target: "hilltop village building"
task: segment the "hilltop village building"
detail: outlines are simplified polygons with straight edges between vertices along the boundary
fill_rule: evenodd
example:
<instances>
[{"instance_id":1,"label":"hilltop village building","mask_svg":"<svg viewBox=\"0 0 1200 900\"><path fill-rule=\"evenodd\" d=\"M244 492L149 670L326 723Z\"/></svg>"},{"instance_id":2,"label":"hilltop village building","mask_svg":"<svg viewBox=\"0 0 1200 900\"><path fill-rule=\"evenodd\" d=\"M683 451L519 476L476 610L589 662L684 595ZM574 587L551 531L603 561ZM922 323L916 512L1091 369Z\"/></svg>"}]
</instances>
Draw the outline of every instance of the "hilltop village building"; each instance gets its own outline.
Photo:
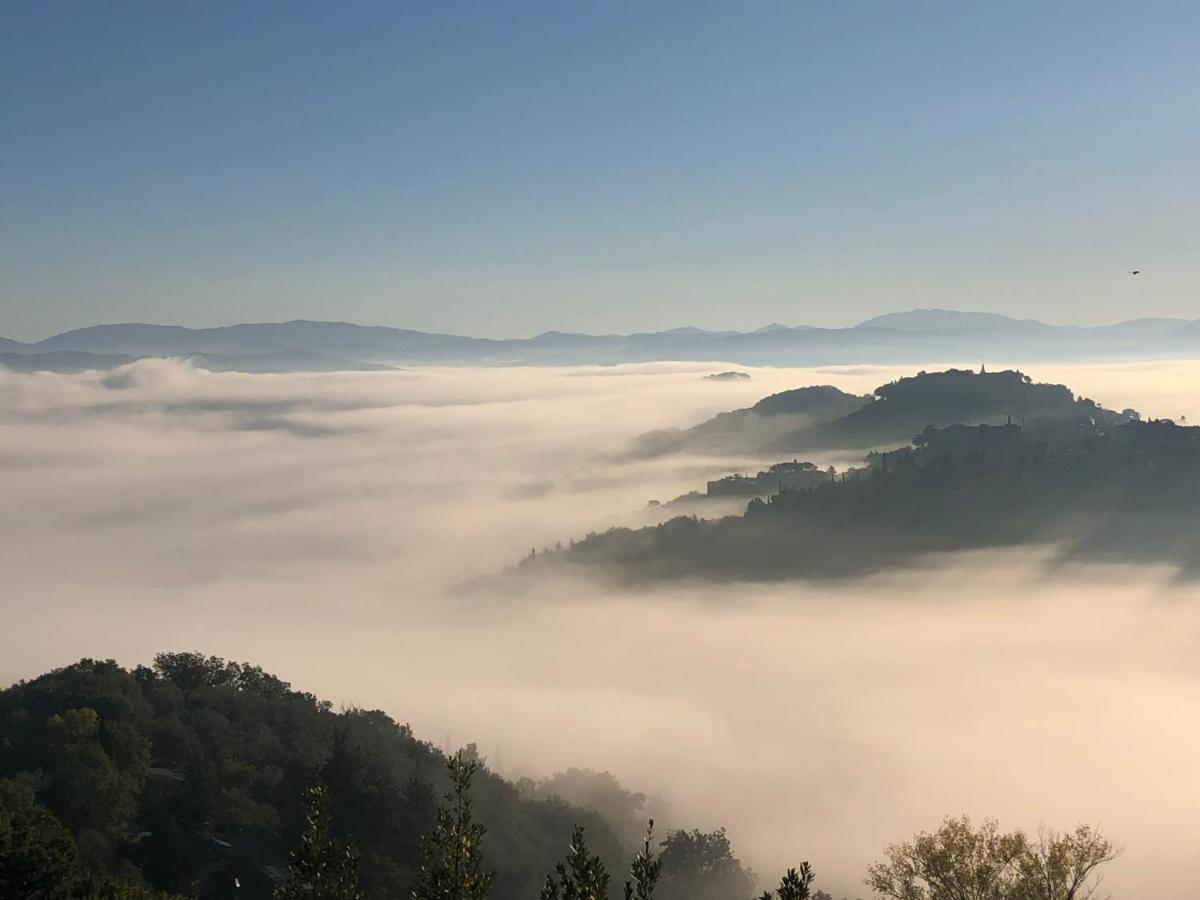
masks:
<instances>
[{"instance_id":1,"label":"hilltop village building","mask_svg":"<svg viewBox=\"0 0 1200 900\"><path fill-rule=\"evenodd\" d=\"M826 470L821 470L814 463L794 460L776 464L754 476L733 474L714 481L708 481L706 494L710 497L743 496L762 496L788 490L801 490L810 489L833 479L833 472Z\"/></svg>"}]
</instances>

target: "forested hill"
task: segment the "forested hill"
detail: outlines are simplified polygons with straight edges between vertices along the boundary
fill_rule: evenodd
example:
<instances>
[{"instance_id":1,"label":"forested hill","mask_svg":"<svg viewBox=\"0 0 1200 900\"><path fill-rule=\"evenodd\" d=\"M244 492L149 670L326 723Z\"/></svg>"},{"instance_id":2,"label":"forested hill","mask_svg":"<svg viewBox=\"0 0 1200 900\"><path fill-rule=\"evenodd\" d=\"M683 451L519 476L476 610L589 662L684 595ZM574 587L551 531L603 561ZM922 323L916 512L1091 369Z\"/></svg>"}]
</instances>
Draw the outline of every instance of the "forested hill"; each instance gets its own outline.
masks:
<instances>
[{"instance_id":1,"label":"forested hill","mask_svg":"<svg viewBox=\"0 0 1200 900\"><path fill-rule=\"evenodd\" d=\"M938 372L921 372L877 387L870 396L858 397L829 386L804 387L774 394L747 408L723 413L686 430L666 429L642 435L635 443L635 454L650 455L681 451L726 453L799 453L816 449L856 449L909 441L912 435L926 426L979 423L1001 424L1011 418L1022 420L1085 420L1116 415L1085 398L1076 398L1065 385L1040 383L1018 370L990 372L952 369Z\"/></svg>"},{"instance_id":2,"label":"forested hill","mask_svg":"<svg viewBox=\"0 0 1200 900\"><path fill-rule=\"evenodd\" d=\"M866 465L811 489L782 490L769 498L751 500L744 515L711 520L683 517L643 529L616 528L525 559L517 572L530 577L552 570L572 570L630 581L667 578L717 578L762 579L853 575L910 563L927 553L1038 543L1056 546L1063 556L1165 563L1177 566L1182 576L1200 575L1200 428L1179 426L1167 421L1140 422L1131 409L1123 417L1110 414L1020 424L926 427L911 445L867 456Z\"/></svg>"},{"instance_id":3,"label":"forested hill","mask_svg":"<svg viewBox=\"0 0 1200 900\"><path fill-rule=\"evenodd\" d=\"M869 446L879 442L907 441L914 433L928 426L989 422L998 424L1009 419L1087 420L1104 413L1091 400L1076 397L1065 385L1034 382L1030 376L1015 370L991 372L950 369L942 372L922 372L877 387L867 404L845 416L814 429L813 441L842 447Z\"/></svg>"},{"instance_id":4,"label":"forested hill","mask_svg":"<svg viewBox=\"0 0 1200 900\"><path fill-rule=\"evenodd\" d=\"M32 857L41 871L32 875L50 884L53 868L108 877L105 897L136 897L136 885L192 896L265 900L287 876L289 855L305 825L304 790L319 782L329 790L335 833L355 843L360 853L359 878L367 899L409 898L417 880L421 836L432 831L436 807L448 785L443 754L380 711L338 710L256 667L189 653L159 655L152 666L128 671L110 661L85 660L0 691L0 885ZM641 828L640 796L625 791L608 775L573 770L541 783L511 783L483 769L472 789L477 814L487 828L486 853L496 873L493 899L533 898L559 859L574 824L584 825L591 848L615 870L623 865L633 829ZM704 837L713 839L748 897L750 881L719 832ZM570 806L561 796L576 796L605 809L612 824L594 810ZM24 852L5 845L6 832L25 834Z\"/></svg>"}]
</instances>

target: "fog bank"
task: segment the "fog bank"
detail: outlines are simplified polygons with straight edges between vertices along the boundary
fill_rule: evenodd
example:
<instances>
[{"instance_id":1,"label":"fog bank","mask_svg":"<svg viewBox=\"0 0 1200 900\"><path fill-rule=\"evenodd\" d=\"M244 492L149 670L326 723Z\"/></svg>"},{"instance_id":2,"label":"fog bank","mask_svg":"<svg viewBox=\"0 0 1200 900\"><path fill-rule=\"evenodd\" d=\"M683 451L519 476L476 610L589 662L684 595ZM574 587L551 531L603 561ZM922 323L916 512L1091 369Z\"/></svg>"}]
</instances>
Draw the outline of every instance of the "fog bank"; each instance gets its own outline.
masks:
<instances>
[{"instance_id":1,"label":"fog bank","mask_svg":"<svg viewBox=\"0 0 1200 900\"><path fill-rule=\"evenodd\" d=\"M663 793L680 825L727 826L740 853L767 877L804 857L813 860L825 890L856 896L866 866L884 846L951 813L995 814L1007 827L1099 822L1126 850L1106 882L1116 896L1186 897L1199 872L1192 845L1200 793L1193 762L1200 754L1200 595L1161 569L1098 567L1051 571L1038 549L933 559L923 569L834 584L678 586L625 595L578 582L546 584L532 598L449 590L467 579L497 571L537 547L634 519L648 499L670 499L734 468L774 462L685 456L633 461L622 452L636 434L659 427L683 427L789 387L828 383L859 394L915 368L750 369L750 381L704 381L721 363L558 369L422 369L393 373L247 375L199 371L173 361L145 361L102 375L0 374L0 598L7 627L0 638L0 682L28 677L86 655L143 663L157 650L193 648L259 663L297 686L339 702L381 707L434 743L475 741L492 760L542 773L574 765L611 770L632 788ZM1199 363L1024 367L1035 380L1061 382L1111 408L1196 420Z\"/></svg>"}]
</instances>

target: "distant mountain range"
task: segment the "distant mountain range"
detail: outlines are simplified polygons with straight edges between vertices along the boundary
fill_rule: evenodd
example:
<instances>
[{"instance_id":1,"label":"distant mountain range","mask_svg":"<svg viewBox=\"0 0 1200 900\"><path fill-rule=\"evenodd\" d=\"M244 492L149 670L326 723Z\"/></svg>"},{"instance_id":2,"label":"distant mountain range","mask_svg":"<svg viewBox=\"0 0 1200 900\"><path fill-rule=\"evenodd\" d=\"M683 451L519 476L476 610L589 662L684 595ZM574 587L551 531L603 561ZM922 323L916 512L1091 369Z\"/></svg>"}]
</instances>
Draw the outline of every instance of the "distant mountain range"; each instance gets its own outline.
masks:
<instances>
[{"instance_id":1,"label":"distant mountain range","mask_svg":"<svg viewBox=\"0 0 1200 900\"><path fill-rule=\"evenodd\" d=\"M0 338L0 365L23 370L74 371L111 368L145 357L188 357L200 366L216 370L259 372L371 370L407 365L558 365L669 361L726 361L746 365L809 365L851 363L901 363L940 360L1120 359L1200 356L1200 319L1138 319L1105 326L1062 326L986 313L920 309L880 316L847 328L789 327L775 323L747 332L706 330L690 326L658 332L598 335L549 331L530 338L491 339L337 322L302 321L235 325L204 329L142 324L101 325L69 331L31 344Z\"/></svg>"}]
</instances>

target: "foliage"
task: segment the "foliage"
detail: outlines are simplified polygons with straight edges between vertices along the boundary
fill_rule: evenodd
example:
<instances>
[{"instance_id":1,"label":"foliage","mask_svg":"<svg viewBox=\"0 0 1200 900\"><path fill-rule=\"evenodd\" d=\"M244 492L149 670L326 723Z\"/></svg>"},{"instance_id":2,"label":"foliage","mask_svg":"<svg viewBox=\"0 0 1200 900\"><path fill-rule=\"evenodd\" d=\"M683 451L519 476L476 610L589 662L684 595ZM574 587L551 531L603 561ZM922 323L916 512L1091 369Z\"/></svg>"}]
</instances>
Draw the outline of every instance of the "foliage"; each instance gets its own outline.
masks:
<instances>
[{"instance_id":1,"label":"foliage","mask_svg":"<svg viewBox=\"0 0 1200 900\"><path fill-rule=\"evenodd\" d=\"M754 889L754 877L733 854L733 848L723 828L712 832L676 830L668 834L662 844L661 860L663 877L662 890L663 900L725 900L732 897L750 897Z\"/></svg>"},{"instance_id":2,"label":"foliage","mask_svg":"<svg viewBox=\"0 0 1200 900\"><path fill-rule=\"evenodd\" d=\"M35 801L32 789L27 785L11 780L0 780L0 897L15 900L172 900L168 896L124 880L101 874L87 872L70 832L49 810Z\"/></svg>"},{"instance_id":3,"label":"foliage","mask_svg":"<svg viewBox=\"0 0 1200 900\"><path fill-rule=\"evenodd\" d=\"M647 798L644 794L630 791L623 787L611 773L573 767L536 781L528 778L519 779L517 786L523 795L533 798L548 799L556 797L574 806L596 810L617 833L618 837L632 845L642 839L646 817Z\"/></svg>"},{"instance_id":4,"label":"foliage","mask_svg":"<svg viewBox=\"0 0 1200 900\"><path fill-rule=\"evenodd\" d=\"M159 654L152 666L128 671L109 661L85 660L0 691L0 777L20 782L30 797L70 834L83 872L178 893L232 896L236 878L238 900L268 900L288 868L289 854L307 827L305 788L318 782L327 787L331 836L359 852L359 887L366 900L389 900L410 896L420 880L421 838L436 826L436 797L450 785L444 755L382 712L355 708L340 711L256 667L197 653ZM535 895L573 821L585 824L598 854L610 865L623 855L621 844L600 815L549 796L529 797L481 766L472 785L475 815L490 831L484 862L496 871L493 900L522 900Z\"/></svg>"},{"instance_id":5,"label":"foliage","mask_svg":"<svg viewBox=\"0 0 1200 900\"><path fill-rule=\"evenodd\" d=\"M362 900L357 886L358 856L352 847L344 845L331 834L330 805L327 789L321 785L309 789L306 795L307 826L294 853L287 883L276 890L274 900Z\"/></svg>"},{"instance_id":6,"label":"foliage","mask_svg":"<svg viewBox=\"0 0 1200 900\"><path fill-rule=\"evenodd\" d=\"M1118 852L1100 832L1086 825L1066 834L1043 830L1033 842L1022 831L1001 832L993 819L974 829L968 817L946 818L936 833L923 832L910 841L888 847L885 861L871 865L866 883L879 895L896 900L1086 900L1094 894L1098 867L1116 858Z\"/></svg>"},{"instance_id":7,"label":"foliage","mask_svg":"<svg viewBox=\"0 0 1200 900\"><path fill-rule=\"evenodd\" d=\"M1018 876L1019 888L1016 895L1020 900L1088 900L1093 897L1098 885L1097 868L1117 858L1120 852L1099 830L1087 825L1081 825L1071 832L1061 833L1047 829L1040 830L1036 840L1027 841L1025 851L1018 861Z\"/></svg>"},{"instance_id":8,"label":"foliage","mask_svg":"<svg viewBox=\"0 0 1200 900\"><path fill-rule=\"evenodd\" d=\"M33 792L27 787L11 781L2 781L0 785L0 897L43 897L49 900L66 897L82 876L78 853L70 833L48 810L33 801Z\"/></svg>"},{"instance_id":9,"label":"foliage","mask_svg":"<svg viewBox=\"0 0 1200 900\"><path fill-rule=\"evenodd\" d=\"M452 788L445 798L446 804L438 808L436 825L431 836L423 842L423 858L420 881L412 895L415 900L485 900L489 895L494 876L485 869L482 852L482 839L487 830L474 819L470 792L472 780L479 768L479 762L461 752L446 760Z\"/></svg>"},{"instance_id":10,"label":"foliage","mask_svg":"<svg viewBox=\"0 0 1200 900\"><path fill-rule=\"evenodd\" d=\"M790 867L781 879L779 887L774 894L770 892L764 892L759 900L807 900L812 896L810 888L815 876L809 862L803 861L799 870Z\"/></svg>"},{"instance_id":11,"label":"foliage","mask_svg":"<svg viewBox=\"0 0 1200 900\"><path fill-rule=\"evenodd\" d=\"M557 864L555 871L558 880L548 875L540 895L541 900L607 900L610 877L602 860L588 850L583 827L577 825L573 830L566 862Z\"/></svg>"},{"instance_id":12,"label":"foliage","mask_svg":"<svg viewBox=\"0 0 1200 900\"><path fill-rule=\"evenodd\" d=\"M1016 863L1025 847L1020 834L1002 834L994 820L987 820L976 830L966 815L959 818L946 818L936 833L922 832L910 841L892 845L885 851L886 861L870 866L867 883L876 893L898 900L995 900L1008 895Z\"/></svg>"},{"instance_id":13,"label":"foliage","mask_svg":"<svg viewBox=\"0 0 1200 900\"><path fill-rule=\"evenodd\" d=\"M654 820L650 819L648 823L641 849L635 857L631 865L632 881L625 881L624 894L625 900L652 900L655 888L661 875L662 862L652 851Z\"/></svg>"}]
</instances>

